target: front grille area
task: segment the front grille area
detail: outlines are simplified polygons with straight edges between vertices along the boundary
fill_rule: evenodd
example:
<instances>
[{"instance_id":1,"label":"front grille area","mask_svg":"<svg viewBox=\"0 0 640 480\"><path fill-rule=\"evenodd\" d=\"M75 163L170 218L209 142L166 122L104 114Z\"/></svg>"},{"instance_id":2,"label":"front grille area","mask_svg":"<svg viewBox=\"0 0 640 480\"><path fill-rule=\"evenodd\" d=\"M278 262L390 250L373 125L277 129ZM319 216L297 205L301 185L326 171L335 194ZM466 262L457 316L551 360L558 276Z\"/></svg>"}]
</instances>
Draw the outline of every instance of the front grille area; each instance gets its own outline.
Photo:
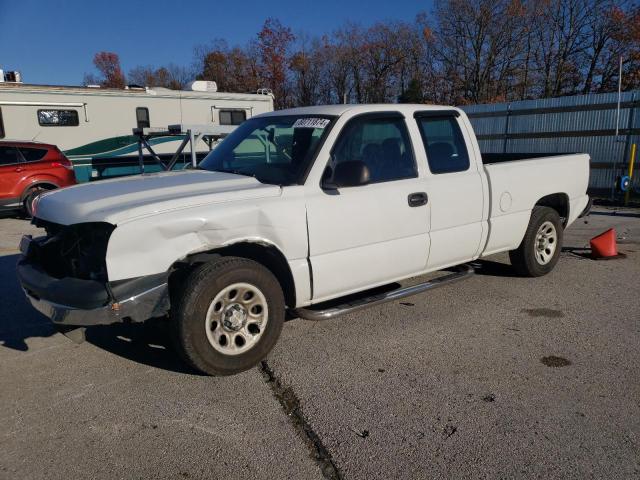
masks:
<instances>
[{"instance_id":1,"label":"front grille area","mask_svg":"<svg viewBox=\"0 0 640 480\"><path fill-rule=\"evenodd\" d=\"M115 226L107 223L101 222L82 223L66 226L35 219L34 222L37 226L45 228L47 235L34 240L29 250L29 260L38 266L49 275L56 278L75 278L87 280L107 281L106 258L107 244Z\"/></svg>"}]
</instances>

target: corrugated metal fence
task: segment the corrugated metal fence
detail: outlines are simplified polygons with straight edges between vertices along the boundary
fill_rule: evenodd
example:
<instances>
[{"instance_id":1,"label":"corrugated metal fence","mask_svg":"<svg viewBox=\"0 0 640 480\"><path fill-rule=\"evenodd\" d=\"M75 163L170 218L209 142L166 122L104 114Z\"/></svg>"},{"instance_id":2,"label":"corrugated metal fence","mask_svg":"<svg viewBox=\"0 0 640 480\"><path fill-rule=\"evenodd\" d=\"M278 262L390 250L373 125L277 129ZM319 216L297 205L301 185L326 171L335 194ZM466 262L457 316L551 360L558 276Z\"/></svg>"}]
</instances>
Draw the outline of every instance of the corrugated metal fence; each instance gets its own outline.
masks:
<instances>
[{"instance_id":1,"label":"corrugated metal fence","mask_svg":"<svg viewBox=\"0 0 640 480\"><path fill-rule=\"evenodd\" d=\"M616 138L617 107L618 93L588 95L494 104L466 106L462 107L469 117L478 138L481 151L489 153L550 153L585 152L591 155L590 191L595 194L610 196L617 177L627 173L631 143L639 143L640 137L640 91L622 93L619 120L619 134ZM637 190L640 186L640 160L636 158L633 183Z\"/></svg>"}]
</instances>

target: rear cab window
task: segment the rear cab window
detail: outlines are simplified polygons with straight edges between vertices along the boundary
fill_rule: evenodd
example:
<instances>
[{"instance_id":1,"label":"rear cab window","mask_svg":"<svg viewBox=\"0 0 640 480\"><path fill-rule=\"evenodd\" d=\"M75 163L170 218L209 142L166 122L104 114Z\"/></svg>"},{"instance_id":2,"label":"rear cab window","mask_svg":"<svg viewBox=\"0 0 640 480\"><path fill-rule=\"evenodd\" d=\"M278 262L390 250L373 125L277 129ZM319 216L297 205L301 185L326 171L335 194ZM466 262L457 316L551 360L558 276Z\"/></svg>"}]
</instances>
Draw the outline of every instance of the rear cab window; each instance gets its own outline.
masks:
<instances>
[{"instance_id":1,"label":"rear cab window","mask_svg":"<svg viewBox=\"0 0 640 480\"><path fill-rule=\"evenodd\" d=\"M367 165L370 173L371 183L385 182L417 177L417 169L409 135L403 116L397 113L383 113L376 114L367 114L355 117L349 121L341 133L333 149L329 166L325 173L327 179L331 178L332 173L339 162L356 161L361 161Z\"/></svg>"},{"instance_id":2,"label":"rear cab window","mask_svg":"<svg viewBox=\"0 0 640 480\"><path fill-rule=\"evenodd\" d=\"M470 163L466 143L462 134L455 112L417 112L415 116L426 152L430 171L435 174L441 174L465 171L469 169Z\"/></svg>"}]
</instances>

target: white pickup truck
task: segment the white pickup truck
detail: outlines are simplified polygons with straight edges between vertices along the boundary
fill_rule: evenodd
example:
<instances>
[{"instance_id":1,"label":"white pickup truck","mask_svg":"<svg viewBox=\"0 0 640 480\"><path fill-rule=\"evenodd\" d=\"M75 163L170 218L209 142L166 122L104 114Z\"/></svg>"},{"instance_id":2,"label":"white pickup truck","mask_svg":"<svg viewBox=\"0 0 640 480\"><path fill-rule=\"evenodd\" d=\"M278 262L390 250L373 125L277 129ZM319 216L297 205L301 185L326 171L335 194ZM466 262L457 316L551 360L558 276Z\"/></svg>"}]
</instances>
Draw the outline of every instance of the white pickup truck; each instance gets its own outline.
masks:
<instances>
[{"instance_id":1,"label":"white pickup truck","mask_svg":"<svg viewBox=\"0 0 640 480\"><path fill-rule=\"evenodd\" d=\"M47 235L39 238L23 237L17 271L22 286L31 304L63 329L168 316L178 351L191 366L210 374L231 374L246 370L264 358L277 341L287 313L311 320L324 319L426 290L465 277L474 270L466 262L508 250L514 267L521 275L540 276L552 270L559 258L564 230L588 207L589 156L585 154L557 155L482 155L470 124L463 111L450 107L417 105L339 105L292 109L259 115L243 123L203 160L197 169L124 178L76 186L42 195L34 203L34 224L46 228ZM445 268L453 271L434 280L381 293L377 287Z\"/></svg>"}]
</instances>

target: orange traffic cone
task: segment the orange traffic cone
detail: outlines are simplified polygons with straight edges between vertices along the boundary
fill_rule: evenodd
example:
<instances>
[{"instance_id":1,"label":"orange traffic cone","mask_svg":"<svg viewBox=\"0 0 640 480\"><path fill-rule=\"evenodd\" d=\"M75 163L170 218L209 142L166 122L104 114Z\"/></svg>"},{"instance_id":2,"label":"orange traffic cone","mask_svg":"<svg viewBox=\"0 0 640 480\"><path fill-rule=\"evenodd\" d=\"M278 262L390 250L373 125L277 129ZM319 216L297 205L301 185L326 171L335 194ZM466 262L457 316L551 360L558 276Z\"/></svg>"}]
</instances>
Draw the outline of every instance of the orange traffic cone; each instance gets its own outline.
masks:
<instances>
[{"instance_id":1,"label":"orange traffic cone","mask_svg":"<svg viewBox=\"0 0 640 480\"><path fill-rule=\"evenodd\" d=\"M591 252L591 257L595 259L612 258L620 256L617 249L616 236L616 230L612 228L608 230L590 240Z\"/></svg>"}]
</instances>

